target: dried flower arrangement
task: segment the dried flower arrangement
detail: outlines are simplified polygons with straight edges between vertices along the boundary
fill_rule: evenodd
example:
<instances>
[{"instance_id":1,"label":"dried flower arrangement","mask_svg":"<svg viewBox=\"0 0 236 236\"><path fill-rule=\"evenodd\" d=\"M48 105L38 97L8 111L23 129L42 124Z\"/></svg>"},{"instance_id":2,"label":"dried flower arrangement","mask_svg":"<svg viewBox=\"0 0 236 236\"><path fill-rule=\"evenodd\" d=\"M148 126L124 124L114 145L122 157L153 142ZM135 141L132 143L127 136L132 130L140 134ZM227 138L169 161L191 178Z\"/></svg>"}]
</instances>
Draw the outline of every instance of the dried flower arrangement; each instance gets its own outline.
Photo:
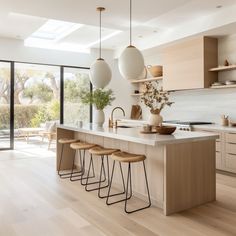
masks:
<instances>
[{"instance_id":1,"label":"dried flower arrangement","mask_svg":"<svg viewBox=\"0 0 236 236\"><path fill-rule=\"evenodd\" d=\"M174 103L169 101L169 92L167 91L163 91L163 88L158 85L160 84L156 81L154 82L146 82L145 85L144 92L141 97L141 102L143 102L146 106L150 108L150 112L153 114L160 114L160 113L165 106L170 106Z\"/></svg>"}]
</instances>

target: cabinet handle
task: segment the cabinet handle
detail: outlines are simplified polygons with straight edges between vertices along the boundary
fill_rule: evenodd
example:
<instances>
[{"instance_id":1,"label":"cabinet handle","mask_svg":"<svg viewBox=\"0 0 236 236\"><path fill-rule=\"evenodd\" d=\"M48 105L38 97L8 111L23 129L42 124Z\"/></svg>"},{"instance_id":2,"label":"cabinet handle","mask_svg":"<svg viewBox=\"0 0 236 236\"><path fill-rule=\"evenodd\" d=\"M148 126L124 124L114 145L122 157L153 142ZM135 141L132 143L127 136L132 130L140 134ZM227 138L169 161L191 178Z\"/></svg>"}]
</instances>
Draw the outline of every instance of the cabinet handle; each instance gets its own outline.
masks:
<instances>
[{"instance_id":1,"label":"cabinet handle","mask_svg":"<svg viewBox=\"0 0 236 236\"><path fill-rule=\"evenodd\" d=\"M236 156L236 154L232 153L228 153L229 155Z\"/></svg>"}]
</instances>

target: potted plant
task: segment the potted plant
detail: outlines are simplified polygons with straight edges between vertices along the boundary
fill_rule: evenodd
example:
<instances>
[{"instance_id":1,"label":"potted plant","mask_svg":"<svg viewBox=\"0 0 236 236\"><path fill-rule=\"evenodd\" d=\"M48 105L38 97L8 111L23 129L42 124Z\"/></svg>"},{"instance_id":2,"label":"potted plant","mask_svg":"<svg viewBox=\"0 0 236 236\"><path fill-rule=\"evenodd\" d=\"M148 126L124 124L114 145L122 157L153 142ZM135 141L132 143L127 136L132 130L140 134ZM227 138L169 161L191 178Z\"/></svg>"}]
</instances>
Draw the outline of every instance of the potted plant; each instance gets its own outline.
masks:
<instances>
[{"instance_id":1,"label":"potted plant","mask_svg":"<svg viewBox=\"0 0 236 236\"><path fill-rule=\"evenodd\" d=\"M93 119L95 124L102 127L105 121L105 115L103 110L106 106L111 105L112 101L116 100L111 89L106 90L99 88L92 91L92 92L88 91L82 91L80 94L80 98L82 103L85 104L92 104L94 105L96 110L95 111L94 119Z\"/></svg>"},{"instance_id":2,"label":"potted plant","mask_svg":"<svg viewBox=\"0 0 236 236\"><path fill-rule=\"evenodd\" d=\"M148 82L144 84L144 91L141 97L141 102L143 102L149 109L150 107L150 113L149 124L154 126L158 126L162 125L163 119L161 115L160 114L164 107L166 106L170 106L174 103L169 101L169 92L165 91L163 91L163 87L159 88L159 84L156 80L156 82Z\"/></svg>"}]
</instances>

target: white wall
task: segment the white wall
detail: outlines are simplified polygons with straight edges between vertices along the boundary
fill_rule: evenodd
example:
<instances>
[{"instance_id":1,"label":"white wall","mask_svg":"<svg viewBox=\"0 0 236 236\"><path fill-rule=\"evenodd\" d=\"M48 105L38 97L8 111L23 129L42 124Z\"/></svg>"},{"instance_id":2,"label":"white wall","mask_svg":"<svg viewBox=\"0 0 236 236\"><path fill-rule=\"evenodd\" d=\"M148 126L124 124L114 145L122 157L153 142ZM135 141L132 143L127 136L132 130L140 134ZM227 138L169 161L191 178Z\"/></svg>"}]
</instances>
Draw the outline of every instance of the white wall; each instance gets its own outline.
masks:
<instances>
[{"instance_id":1,"label":"white wall","mask_svg":"<svg viewBox=\"0 0 236 236\"><path fill-rule=\"evenodd\" d=\"M30 62L47 64L66 65L85 67L89 67L93 59L90 54L79 53L75 52L70 52L53 50L27 47L24 46L24 42L21 40L12 39L4 38L0 38L0 60L8 60L26 62Z\"/></svg>"},{"instance_id":2,"label":"white wall","mask_svg":"<svg viewBox=\"0 0 236 236\"><path fill-rule=\"evenodd\" d=\"M108 87L109 88L111 88L114 92L116 99L112 104L112 106L110 106L105 109L106 117L106 123L110 115L112 110L115 106L119 106L123 108L124 109L126 114L125 118L130 118L131 107L134 102L133 98L130 95L132 90L132 86L130 82L122 77L120 74L118 67L118 60L116 59L111 61L113 62L109 65L111 65L112 73L112 79ZM118 110L114 113L114 117L118 118L122 118L123 116L122 112Z\"/></svg>"},{"instance_id":3,"label":"white wall","mask_svg":"<svg viewBox=\"0 0 236 236\"><path fill-rule=\"evenodd\" d=\"M175 102L171 108L167 108L163 111L163 115L165 120L187 120L210 121L220 123L220 117L223 113L229 115L232 120L236 120L236 89L223 89L221 90L206 89L202 90L193 90L174 92L170 95L171 100ZM228 59L230 63L236 64L236 35L233 35L219 39L219 64L223 64L224 60ZM236 81L236 70L231 72L224 72L220 73L219 78L220 80L235 79ZM161 55L153 55L145 58L147 64L157 64L161 63ZM144 119L148 119L149 114L148 110L144 108Z\"/></svg>"}]
</instances>

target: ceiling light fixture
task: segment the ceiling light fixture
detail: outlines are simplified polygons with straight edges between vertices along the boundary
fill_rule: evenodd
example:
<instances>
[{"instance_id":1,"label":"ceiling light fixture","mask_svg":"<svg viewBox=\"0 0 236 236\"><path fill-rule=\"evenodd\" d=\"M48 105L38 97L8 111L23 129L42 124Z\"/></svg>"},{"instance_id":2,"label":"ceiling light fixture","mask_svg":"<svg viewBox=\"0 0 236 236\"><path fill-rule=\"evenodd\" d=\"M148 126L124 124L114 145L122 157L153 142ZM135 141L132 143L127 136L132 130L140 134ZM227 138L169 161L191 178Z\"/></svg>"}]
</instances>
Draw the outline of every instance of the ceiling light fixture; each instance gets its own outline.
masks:
<instances>
[{"instance_id":1,"label":"ceiling light fixture","mask_svg":"<svg viewBox=\"0 0 236 236\"><path fill-rule=\"evenodd\" d=\"M132 45L132 0L130 0L130 45L127 47L125 49L122 53L120 57L118 62L119 70L122 76L127 79L129 80L133 80L138 78L141 73L143 72L144 68L144 59L142 54L137 48Z\"/></svg>"},{"instance_id":2,"label":"ceiling light fixture","mask_svg":"<svg viewBox=\"0 0 236 236\"><path fill-rule=\"evenodd\" d=\"M99 19L100 24L99 37L99 58L91 65L90 70L90 80L94 87L98 88L102 88L106 87L109 83L111 79L112 74L108 64L105 61L102 57L102 52L101 41L102 43L101 34L102 30L101 25L102 25L101 16L102 11L106 11L104 7L98 7L97 10L98 11L100 12Z\"/></svg>"}]
</instances>

